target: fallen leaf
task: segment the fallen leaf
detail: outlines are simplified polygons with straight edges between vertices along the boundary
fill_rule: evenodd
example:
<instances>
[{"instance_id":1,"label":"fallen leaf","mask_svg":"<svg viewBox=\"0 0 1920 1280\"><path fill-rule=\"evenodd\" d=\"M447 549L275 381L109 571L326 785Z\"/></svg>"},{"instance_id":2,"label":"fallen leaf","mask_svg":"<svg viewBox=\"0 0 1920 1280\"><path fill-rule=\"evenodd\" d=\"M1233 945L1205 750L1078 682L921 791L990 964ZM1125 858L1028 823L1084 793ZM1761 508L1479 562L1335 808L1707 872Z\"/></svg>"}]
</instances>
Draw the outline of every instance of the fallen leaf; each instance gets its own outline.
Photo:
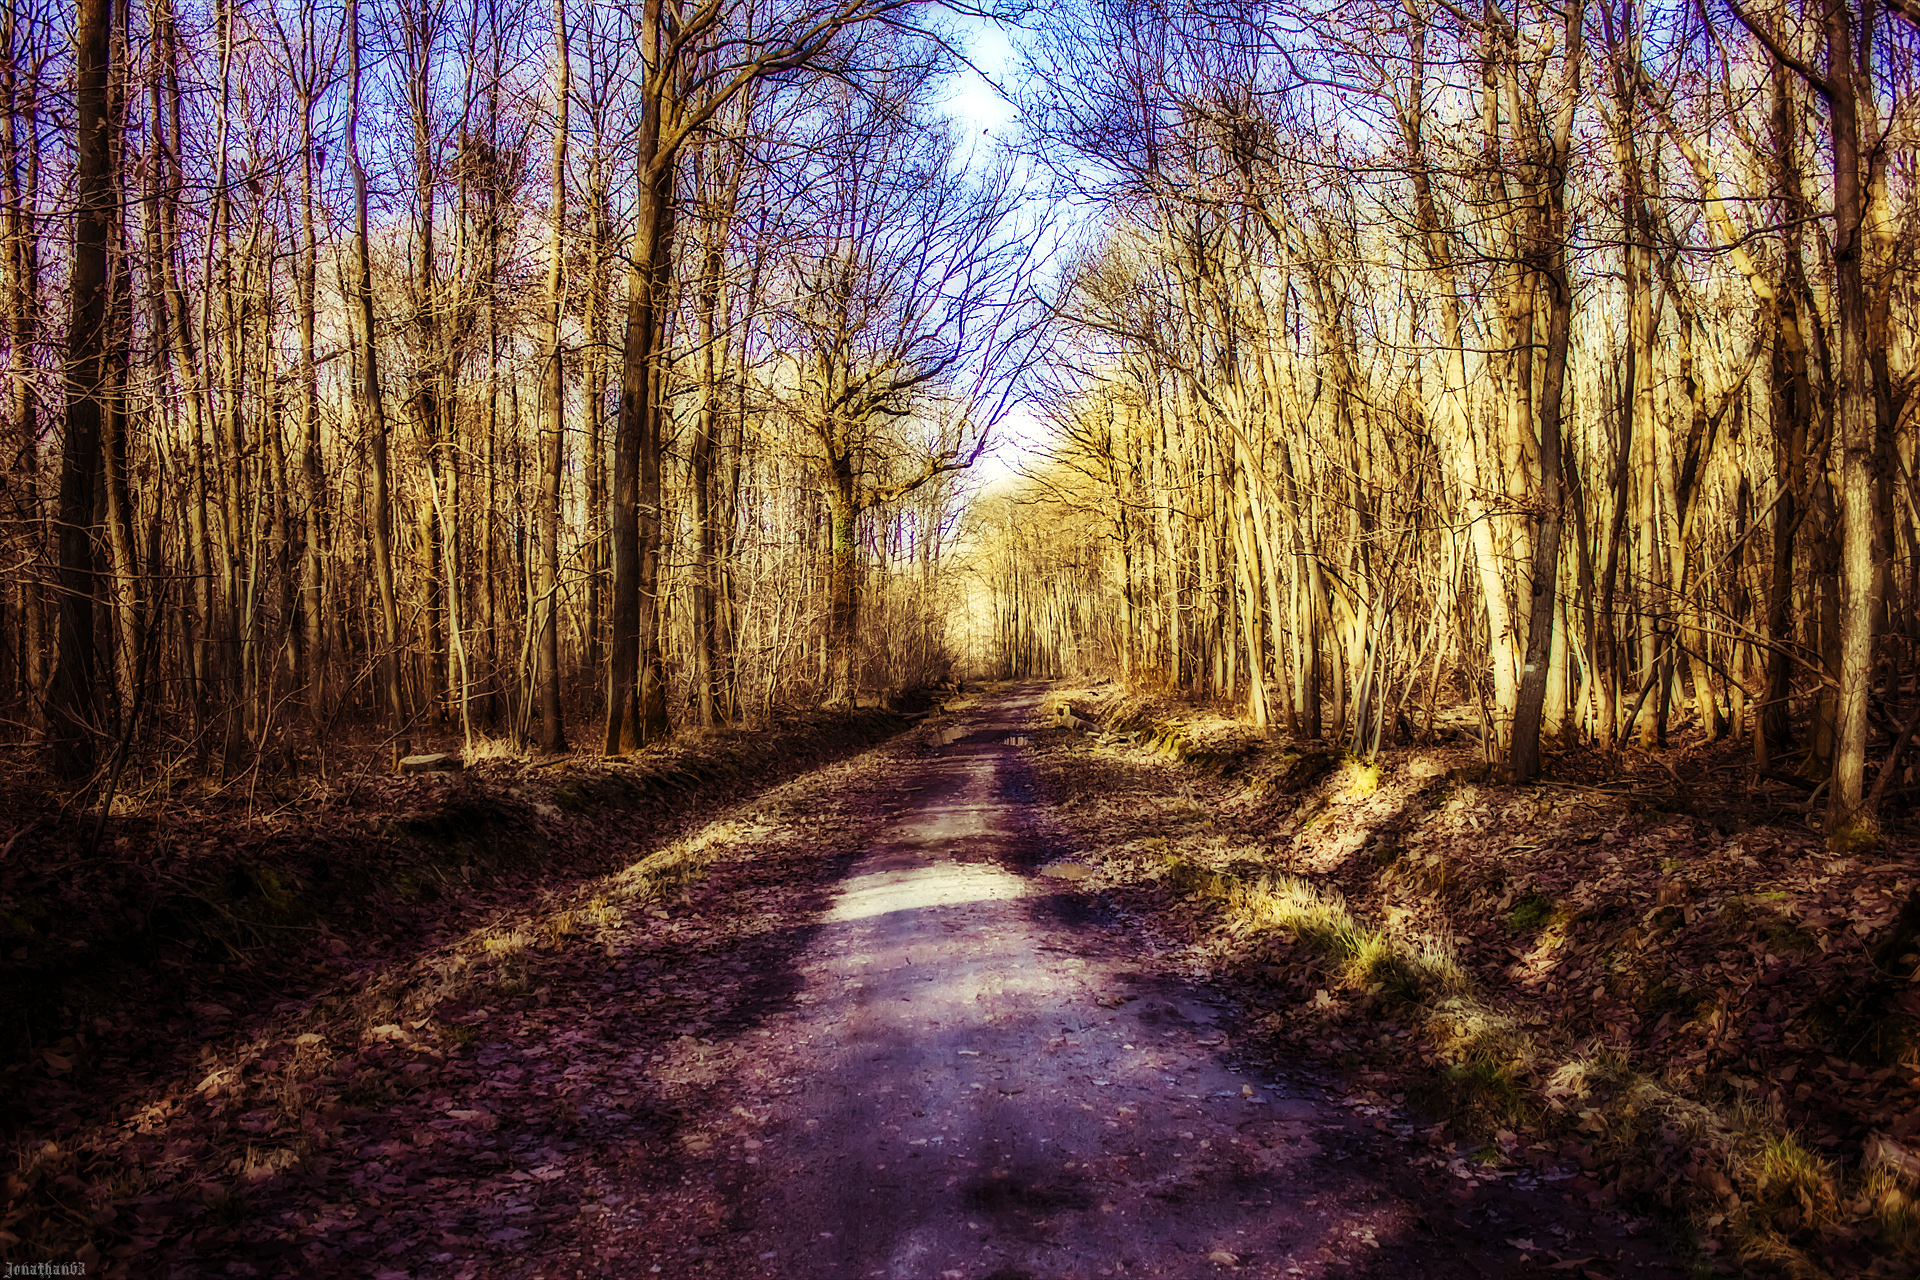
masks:
<instances>
[{"instance_id":1,"label":"fallen leaf","mask_svg":"<svg viewBox=\"0 0 1920 1280\"><path fill-rule=\"evenodd\" d=\"M1537 1245L1529 1238L1510 1238L1506 1242L1511 1246L1522 1251L1531 1253L1537 1249Z\"/></svg>"},{"instance_id":2,"label":"fallen leaf","mask_svg":"<svg viewBox=\"0 0 1920 1280\"><path fill-rule=\"evenodd\" d=\"M42 1050L42 1057L53 1073L63 1073L71 1070L73 1065L70 1059L50 1050Z\"/></svg>"},{"instance_id":3,"label":"fallen leaf","mask_svg":"<svg viewBox=\"0 0 1920 1280\"><path fill-rule=\"evenodd\" d=\"M1237 1265L1238 1259L1236 1255L1223 1250L1214 1250L1207 1255L1207 1260L1221 1265L1232 1266Z\"/></svg>"},{"instance_id":4,"label":"fallen leaf","mask_svg":"<svg viewBox=\"0 0 1920 1280\"><path fill-rule=\"evenodd\" d=\"M1734 1189L1729 1181L1719 1170L1709 1166L1703 1166L1696 1180L1719 1196L1724 1197L1731 1195Z\"/></svg>"}]
</instances>

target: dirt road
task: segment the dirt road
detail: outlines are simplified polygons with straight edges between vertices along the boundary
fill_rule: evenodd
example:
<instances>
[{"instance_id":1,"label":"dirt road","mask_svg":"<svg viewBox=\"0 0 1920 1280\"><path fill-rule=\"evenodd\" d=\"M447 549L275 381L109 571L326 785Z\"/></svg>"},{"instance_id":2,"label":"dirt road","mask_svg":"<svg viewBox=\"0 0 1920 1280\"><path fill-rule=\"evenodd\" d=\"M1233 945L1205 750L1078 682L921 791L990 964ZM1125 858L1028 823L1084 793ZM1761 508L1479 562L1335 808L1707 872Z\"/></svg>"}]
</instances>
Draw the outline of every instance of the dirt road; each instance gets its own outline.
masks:
<instances>
[{"instance_id":1,"label":"dirt road","mask_svg":"<svg viewBox=\"0 0 1920 1280\"><path fill-rule=\"evenodd\" d=\"M1675 1274L1641 1233L1590 1216L1559 1193L1553 1170L1507 1182L1465 1168L1416 1168L1402 1128L1351 1112L1312 1070L1259 1064L1243 1054L1230 995L1164 975L1149 921L1116 913L1074 886L1084 871L1035 825L1019 747L1038 693L1030 690L979 706L922 756L882 752L859 782L870 810L863 843L813 921L770 925L730 968L741 980L708 1034L669 1041L650 1069L673 1093L659 1114L661 1140L593 1161L582 1217L527 1252L555 1273L1001 1280L1104 1276L1506 1275L1562 1264L1561 1275Z\"/></svg>"}]
</instances>

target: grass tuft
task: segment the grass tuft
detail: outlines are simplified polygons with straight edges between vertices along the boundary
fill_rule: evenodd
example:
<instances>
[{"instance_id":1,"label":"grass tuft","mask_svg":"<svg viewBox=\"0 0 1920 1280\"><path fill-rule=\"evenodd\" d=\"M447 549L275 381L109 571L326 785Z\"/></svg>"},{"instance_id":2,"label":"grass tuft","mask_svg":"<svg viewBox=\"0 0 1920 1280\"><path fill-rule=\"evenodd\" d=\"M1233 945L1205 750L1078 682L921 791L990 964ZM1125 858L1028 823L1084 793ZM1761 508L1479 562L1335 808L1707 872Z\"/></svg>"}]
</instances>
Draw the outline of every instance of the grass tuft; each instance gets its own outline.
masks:
<instances>
[{"instance_id":1,"label":"grass tuft","mask_svg":"<svg viewBox=\"0 0 1920 1280\"><path fill-rule=\"evenodd\" d=\"M1818 1228L1836 1220L1838 1212L1832 1163L1803 1146L1792 1134L1767 1138L1750 1173L1755 1190L1755 1213L1763 1212L1784 1235L1802 1228Z\"/></svg>"},{"instance_id":2,"label":"grass tuft","mask_svg":"<svg viewBox=\"0 0 1920 1280\"><path fill-rule=\"evenodd\" d=\"M1880 1168L1870 1174L1862 1190L1868 1204L1871 1217L1882 1238L1892 1251L1907 1252L1920 1244L1920 1208L1911 1189L1894 1169Z\"/></svg>"}]
</instances>

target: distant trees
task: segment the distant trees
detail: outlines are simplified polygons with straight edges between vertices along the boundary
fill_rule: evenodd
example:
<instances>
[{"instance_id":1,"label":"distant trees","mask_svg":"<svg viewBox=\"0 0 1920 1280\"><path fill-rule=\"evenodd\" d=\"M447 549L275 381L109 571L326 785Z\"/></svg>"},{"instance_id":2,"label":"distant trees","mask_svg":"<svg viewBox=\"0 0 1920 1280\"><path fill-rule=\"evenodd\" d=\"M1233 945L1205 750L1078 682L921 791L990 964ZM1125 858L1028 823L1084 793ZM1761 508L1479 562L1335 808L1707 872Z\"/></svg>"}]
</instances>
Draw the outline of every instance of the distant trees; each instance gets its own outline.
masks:
<instances>
[{"instance_id":1,"label":"distant trees","mask_svg":"<svg viewBox=\"0 0 1920 1280\"><path fill-rule=\"evenodd\" d=\"M910 66L897 46L880 81L864 89L830 92L810 114L817 130L789 175L796 192L786 214L801 229L778 256L772 288L774 345L792 364L775 374L774 401L795 425L799 448L826 502L828 530L828 697L846 703L856 693L854 659L860 612L859 523L873 509L904 499L945 473L967 469L983 449L993 405L1020 370L1032 324L1028 278L1033 253L1008 235L1016 204L1009 167L1002 162L977 180L962 170L952 132L926 115L932 66Z\"/></svg>"},{"instance_id":2,"label":"distant trees","mask_svg":"<svg viewBox=\"0 0 1920 1280\"><path fill-rule=\"evenodd\" d=\"M1332 8L1278 2L1235 13L1093 2L1052 12L1033 45L1028 95L1040 152L1066 191L1104 214L1057 298L1051 401L1057 463L1033 498L1064 510L1115 511L1106 536L1110 663L1366 749L1463 697L1477 709L1487 757L1514 778L1531 777L1556 741L1664 744L1684 707L1701 736L1749 735L1761 765L1780 769L1795 705L1810 712L1804 775L1825 788L1831 830L1872 829L1865 782L1876 736L1892 742L1920 694L1915 658L1915 270L1910 244L1920 227L1915 27L1884 8L1628 3L1454 7L1411 0ZM1063 658L1026 649L1007 669L1050 669ZM1878 755L1881 781L1900 767L1891 747Z\"/></svg>"},{"instance_id":3,"label":"distant trees","mask_svg":"<svg viewBox=\"0 0 1920 1280\"><path fill-rule=\"evenodd\" d=\"M62 776L83 783L124 743L154 769L285 768L351 725L373 726L392 753L435 734L500 732L556 750L603 712L607 750L630 750L674 729L943 672L950 659L926 558L957 509L944 469L963 465L997 412L996 306L1019 282L1005 179L962 174L937 119L900 105L897 63L927 85L944 56L907 26L905 2L643 4L626 10L560 0L543 12L478 0L190 7L88 1L77 13L22 3L0 18L0 361L4 361L5 527L0 532L0 699L11 734L43 737ZM883 351L877 309L842 352L841 380L891 379L862 421L853 520L835 519L817 419L801 412L791 351L807 252L834 239L856 251L838 278L848 300L884 299L914 336ZM879 202L872 241L784 222L804 196L828 220L811 153L833 111L873 113L895 154L922 157L928 185ZM897 653L844 610L850 583L903 638ZM876 153L861 162L871 192L896 180Z\"/></svg>"},{"instance_id":4,"label":"distant trees","mask_svg":"<svg viewBox=\"0 0 1920 1280\"><path fill-rule=\"evenodd\" d=\"M824 55L845 30L879 17L908 10L921 0L801 0L771 9L743 0L696 0L688 4L642 0L637 28L639 58L633 227L629 252L619 408L613 447L610 536L612 566L606 752L620 753L670 734L663 656L659 580L666 518L662 492L666 372L662 367L676 231L675 184L681 149L731 101L765 78L806 66Z\"/></svg>"}]
</instances>

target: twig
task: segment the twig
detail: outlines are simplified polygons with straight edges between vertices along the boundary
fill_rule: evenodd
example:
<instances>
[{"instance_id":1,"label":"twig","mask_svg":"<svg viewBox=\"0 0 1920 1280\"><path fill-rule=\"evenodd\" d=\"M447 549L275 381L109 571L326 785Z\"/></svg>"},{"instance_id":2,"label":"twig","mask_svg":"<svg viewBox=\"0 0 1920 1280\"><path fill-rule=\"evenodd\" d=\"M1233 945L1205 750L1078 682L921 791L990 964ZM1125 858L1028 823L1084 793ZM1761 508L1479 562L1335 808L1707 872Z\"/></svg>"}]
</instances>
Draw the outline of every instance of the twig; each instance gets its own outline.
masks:
<instances>
[{"instance_id":1,"label":"twig","mask_svg":"<svg viewBox=\"0 0 1920 1280\"><path fill-rule=\"evenodd\" d=\"M29 822L11 835L4 846L0 846L0 860L4 860L10 853L15 844L28 832L38 825L38 819Z\"/></svg>"},{"instance_id":2,"label":"twig","mask_svg":"<svg viewBox=\"0 0 1920 1280\"><path fill-rule=\"evenodd\" d=\"M1809 814L1814 812L1822 793L1828 789L1832 778L1822 780L1813 790L1806 801L1806 809Z\"/></svg>"},{"instance_id":3,"label":"twig","mask_svg":"<svg viewBox=\"0 0 1920 1280\"><path fill-rule=\"evenodd\" d=\"M1874 786L1862 807L1867 814L1876 813L1889 781L1895 772L1900 756L1920 726L1920 707L1904 726L1882 765Z\"/></svg>"}]
</instances>

